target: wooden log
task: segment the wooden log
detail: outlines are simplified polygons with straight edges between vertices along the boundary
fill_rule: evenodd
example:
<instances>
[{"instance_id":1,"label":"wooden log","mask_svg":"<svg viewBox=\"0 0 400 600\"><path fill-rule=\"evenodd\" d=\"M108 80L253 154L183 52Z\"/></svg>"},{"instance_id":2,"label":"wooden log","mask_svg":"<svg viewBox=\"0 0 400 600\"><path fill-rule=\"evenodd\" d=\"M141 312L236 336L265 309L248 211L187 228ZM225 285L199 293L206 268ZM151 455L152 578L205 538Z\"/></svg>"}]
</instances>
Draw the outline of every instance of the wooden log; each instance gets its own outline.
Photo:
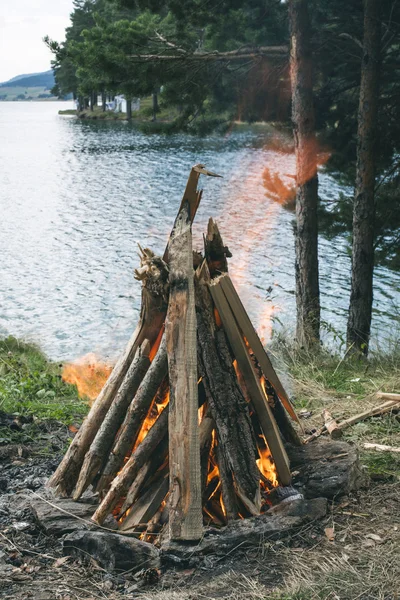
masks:
<instances>
[{"instance_id":1,"label":"wooden log","mask_svg":"<svg viewBox=\"0 0 400 600\"><path fill-rule=\"evenodd\" d=\"M388 401L391 400L395 402L400 402L400 394L396 393L391 393L377 392L376 394L376 398Z\"/></svg>"},{"instance_id":2,"label":"wooden log","mask_svg":"<svg viewBox=\"0 0 400 600\"><path fill-rule=\"evenodd\" d=\"M178 215L172 232L168 249L170 272L170 295L165 327L166 331L170 390L169 433L170 495L169 528L170 538L174 540L193 540L200 539L202 535L200 449L198 420L196 316L195 308L191 226L189 202L185 202Z\"/></svg>"},{"instance_id":3,"label":"wooden log","mask_svg":"<svg viewBox=\"0 0 400 600\"><path fill-rule=\"evenodd\" d=\"M91 483L107 459L117 433L126 416L126 412L138 388L150 365L150 361L149 357L151 345L146 339L137 351L134 359L129 368L112 404L85 457L78 480L73 496L74 500L78 500L83 493Z\"/></svg>"},{"instance_id":4,"label":"wooden log","mask_svg":"<svg viewBox=\"0 0 400 600\"><path fill-rule=\"evenodd\" d=\"M263 373L275 390L281 401L292 418L301 425L298 417L293 407L285 390L278 377L255 329L228 274L227 273L219 278L220 283L233 314L244 337L247 341L259 364Z\"/></svg>"},{"instance_id":5,"label":"wooden log","mask_svg":"<svg viewBox=\"0 0 400 600\"><path fill-rule=\"evenodd\" d=\"M336 420L334 419L329 411L325 409L322 414L324 420L324 424L327 432L331 435L332 439L339 439L343 434L342 430L340 429Z\"/></svg>"},{"instance_id":6,"label":"wooden log","mask_svg":"<svg viewBox=\"0 0 400 600\"><path fill-rule=\"evenodd\" d=\"M244 380L262 429L275 463L280 484L285 486L291 484L291 476L288 457L284 448L276 422L273 416L251 360L248 349L230 307L218 278L211 281L210 291L222 321L224 329Z\"/></svg>"},{"instance_id":7,"label":"wooden log","mask_svg":"<svg viewBox=\"0 0 400 600\"><path fill-rule=\"evenodd\" d=\"M93 521L101 525L107 516L115 507L120 499L126 496L128 490L139 471L162 440L168 425L168 404L160 415L148 434L128 460L121 471L114 479L110 489L92 517Z\"/></svg>"},{"instance_id":8,"label":"wooden log","mask_svg":"<svg viewBox=\"0 0 400 600\"><path fill-rule=\"evenodd\" d=\"M396 447L385 445L370 443L365 442L367 443L363 443L363 448L367 450L373 450L381 452L383 452L400 453L400 447Z\"/></svg>"},{"instance_id":9,"label":"wooden log","mask_svg":"<svg viewBox=\"0 0 400 600\"><path fill-rule=\"evenodd\" d=\"M116 439L114 447L97 485L96 489L100 492L107 489L122 466L125 458L133 448L143 423L148 413L151 404L158 390L167 374L168 367L167 358L166 338L164 334L157 352L127 412L124 420Z\"/></svg>"},{"instance_id":10,"label":"wooden log","mask_svg":"<svg viewBox=\"0 0 400 600\"><path fill-rule=\"evenodd\" d=\"M230 521L238 518L238 511L235 492L234 482L232 472L225 458L225 454L222 449L221 445L218 443L215 448L215 453L219 471L219 475L221 483L221 490L223 505L223 511L227 520ZM252 503L255 508L255 514L259 514L260 510Z\"/></svg>"},{"instance_id":11,"label":"wooden log","mask_svg":"<svg viewBox=\"0 0 400 600\"><path fill-rule=\"evenodd\" d=\"M102 423L138 349L146 338L153 344L156 340L165 317L167 305L168 285L167 279L168 271L164 262L159 258L156 262L149 260L148 269L142 279L142 303L139 323L124 352L119 359L104 386L54 474L50 479L47 485L55 490L58 495L69 496L75 487L84 458Z\"/></svg>"},{"instance_id":12,"label":"wooden log","mask_svg":"<svg viewBox=\"0 0 400 600\"><path fill-rule=\"evenodd\" d=\"M259 482L260 478L259 472L256 462L256 445L246 401L237 379L227 341L223 330L216 331L212 301L208 287L203 279L208 277L206 269L197 272L195 281L196 299L198 351L199 373L202 377L202 382L204 386L211 414L215 422L220 448L226 467L226 483L225 488L229 487L229 481L234 480L239 492L248 499L248 503L253 507L252 514L258 514L261 506L261 499ZM225 489L225 495L229 494Z\"/></svg>"},{"instance_id":13,"label":"wooden log","mask_svg":"<svg viewBox=\"0 0 400 600\"><path fill-rule=\"evenodd\" d=\"M147 523L154 515L158 510L168 491L169 486L168 473L159 480L155 482L153 486L144 493L133 506L127 517L123 520L119 527L119 531L127 533L134 531L139 523Z\"/></svg>"}]
</instances>

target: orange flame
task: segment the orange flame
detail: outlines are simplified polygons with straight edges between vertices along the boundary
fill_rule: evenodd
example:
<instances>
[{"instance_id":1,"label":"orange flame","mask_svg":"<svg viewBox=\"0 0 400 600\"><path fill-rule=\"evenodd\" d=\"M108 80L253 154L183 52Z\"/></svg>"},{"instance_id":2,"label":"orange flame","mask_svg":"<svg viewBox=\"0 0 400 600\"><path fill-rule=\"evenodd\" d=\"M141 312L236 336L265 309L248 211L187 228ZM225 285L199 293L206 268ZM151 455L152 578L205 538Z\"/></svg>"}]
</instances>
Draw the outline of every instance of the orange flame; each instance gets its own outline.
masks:
<instances>
[{"instance_id":1,"label":"orange flame","mask_svg":"<svg viewBox=\"0 0 400 600\"><path fill-rule=\"evenodd\" d=\"M103 362L99 361L95 354L89 353L72 363L67 363L63 366L62 375L63 381L76 386L80 397L89 399L90 404L94 401L100 392L108 378L113 368L112 366Z\"/></svg>"}]
</instances>

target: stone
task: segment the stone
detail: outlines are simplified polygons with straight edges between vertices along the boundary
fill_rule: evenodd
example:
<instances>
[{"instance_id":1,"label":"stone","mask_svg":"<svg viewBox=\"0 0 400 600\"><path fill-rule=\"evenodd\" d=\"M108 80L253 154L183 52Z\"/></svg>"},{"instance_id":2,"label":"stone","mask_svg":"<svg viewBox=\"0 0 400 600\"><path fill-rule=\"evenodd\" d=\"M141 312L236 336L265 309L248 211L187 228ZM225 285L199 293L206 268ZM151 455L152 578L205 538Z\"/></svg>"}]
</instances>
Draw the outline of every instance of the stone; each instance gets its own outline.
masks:
<instances>
[{"instance_id":1,"label":"stone","mask_svg":"<svg viewBox=\"0 0 400 600\"><path fill-rule=\"evenodd\" d=\"M323 518L327 512L327 501L324 497L308 500L298 499L288 503L282 503L272 508L262 515L241 520L234 521L227 526L218 530L209 528L202 539L197 543L182 543L168 541L162 548L161 560L164 564L185 565L195 564L199 557L209 554L218 555L224 555L229 551L240 545L241 549L253 546L258 546L259 543L268 539L278 539L287 535L302 525Z\"/></svg>"},{"instance_id":2,"label":"stone","mask_svg":"<svg viewBox=\"0 0 400 600\"><path fill-rule=\"evenodd\" d=\"M70 499L62 499L53 497L47 502L38 497L31 497L30 504L36 515L39 522L47 534L59 537L77 530L82 530L89 529L96 526L91 524L90 520L95 510L93 503L87 502L75 502Z\"/></svg>"},{"instance_id":3,"label":"stone","mask_svg":"<svg viewBox=\"0 0 400 600\"><path fill-rule=\"evenodd\" d=\"M116 572L135 571L152 568L156 568L160 565L159 551L154 545L144 542L132 537L128 537L114 532L92 531L84 531L76 531L66 536L63 541L63 554L73 556L84 557L91 556L102 567L108 571Z\"/></svg>"},{"instance_id":4,"label":"stone","mask_svg":"<svg viewBox=\"0 0 400 600\"><path fill-rule=\"evenodd\" d=\"M362 472L357 448L353 445L343 441L335 441L319 439L297 448L292 446L287 449L292 471L296 473L293 478L293 485L307 498L324 497L330 499L345 495L362 487L366 482L366 475Z\"/></svg>"}]
</instances>

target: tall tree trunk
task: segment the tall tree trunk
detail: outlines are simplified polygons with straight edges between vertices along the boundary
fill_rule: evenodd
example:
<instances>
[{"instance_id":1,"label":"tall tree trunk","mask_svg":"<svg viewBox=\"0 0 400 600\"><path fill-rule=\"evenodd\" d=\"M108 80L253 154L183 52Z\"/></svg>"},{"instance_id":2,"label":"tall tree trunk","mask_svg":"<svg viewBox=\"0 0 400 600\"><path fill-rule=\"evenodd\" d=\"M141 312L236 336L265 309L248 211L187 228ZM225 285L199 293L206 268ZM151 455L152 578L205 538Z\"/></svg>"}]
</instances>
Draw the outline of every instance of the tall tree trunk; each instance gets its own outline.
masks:
<instances>
[{"instance_id":1,"label":"tall tree trunk","mask_svg":"<svg viewBox=\"0 0 400 600\"><path fill-rule=\"evenodd\" d=\"M290 51L291 86L292 90L292 115L296 161L296 228L295 232L297 325L296 336L299 344L308 347L319 341L320 319L319 281L318 266L318 223L317 219L318 189L316 144L313 99L312 51L310 42L311 32L307 0L289 0L289 15L291 46Z\"/></svg>"},{"instance_id":2,"label":"tall tree trunk","mask_svg":"<svg viewBox=\"0 0 400 600\"><path fill-rule=\"evenodd\" d=\"M129 122L132 118L132 98L130 97L126 97L126 111L127 119Z\"/></svg>"},{"instance_id":3,"label":"tall tree trunk","mask_svg":"<svg viewBox=\"0 0 400 600\"><path fill-rule=\"evenodd\" d=\"M151 120L155 121L157 120L158 106L158 95L157 91L154 91L152 95L152 103L153 115L153 119Z\"/></svg>"},{"instance_id":4,"label":"tall tree trunk","mask_svg":"<svg viewBox=\"0 0 400 600\"><path fill-rule=\"evenodd\" d=\"M376 138L378 110L380 35L379 0L364 0L364 35L358 118L357 155L355 192L353 210L353 235L351 291L347 332L347 344L355 350L366 355L368 351L372 312L373 288L375 202L374 198L375 176Z\"/></svg>"},{"instance_id":5,"label":"tall tree trunk","mask_svg":"<svg viewBox=\"0 0 400 600\"><path fill-rule=\"evenodd\" d=\"M103 91L102 94L102 111L105 112L106 112L106 109L107 95L105 91Z\"/></svg>"}]
</instances>

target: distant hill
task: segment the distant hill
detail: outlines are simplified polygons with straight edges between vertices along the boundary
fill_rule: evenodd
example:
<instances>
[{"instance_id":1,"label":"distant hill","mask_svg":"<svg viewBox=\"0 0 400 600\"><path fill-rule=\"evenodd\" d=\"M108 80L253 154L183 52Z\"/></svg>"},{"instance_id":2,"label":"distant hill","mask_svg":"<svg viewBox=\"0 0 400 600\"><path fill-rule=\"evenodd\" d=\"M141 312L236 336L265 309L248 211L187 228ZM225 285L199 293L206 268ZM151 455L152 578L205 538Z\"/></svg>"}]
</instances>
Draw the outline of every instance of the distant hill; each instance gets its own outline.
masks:
<instances>
[{"instance_id":1,"label":"distant hill","mask_svg":"<svg viewBox=\"0 0 400 600\"><path fill-rule=\"evenodd\" d=\"M5 82L0 84L0 88L14 87L18 87L31 88L38 87L47 89L51 89L54 85L54 75L52 70L50 70L45 72L21 75L19 75Z\"/></svg>"}]
</instances>

